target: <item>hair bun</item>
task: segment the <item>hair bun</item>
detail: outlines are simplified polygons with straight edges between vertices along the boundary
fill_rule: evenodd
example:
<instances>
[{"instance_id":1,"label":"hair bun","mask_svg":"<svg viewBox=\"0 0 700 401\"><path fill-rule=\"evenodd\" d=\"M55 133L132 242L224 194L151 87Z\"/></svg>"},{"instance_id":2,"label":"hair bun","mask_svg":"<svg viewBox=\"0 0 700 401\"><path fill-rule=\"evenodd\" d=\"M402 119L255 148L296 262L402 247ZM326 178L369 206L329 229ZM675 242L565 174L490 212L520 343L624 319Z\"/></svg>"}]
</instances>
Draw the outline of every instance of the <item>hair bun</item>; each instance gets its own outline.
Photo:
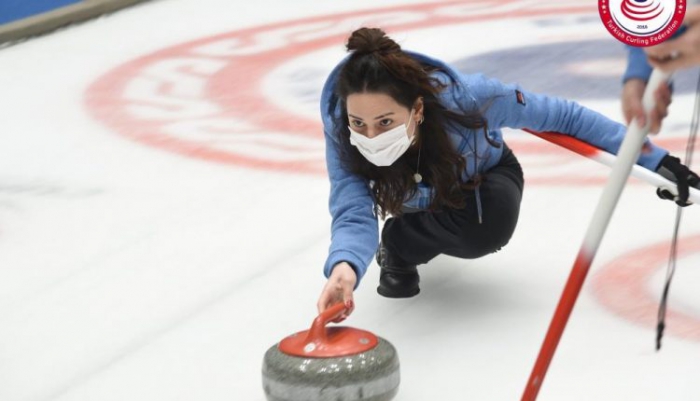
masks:
<instances>
[{"instance_id":1,"label":"hair bun","mask_svg":"<svg viewBox=\"0 0 700 401\"><path fill-rule=\"evenodd\" d=\"M381 54L387 54L401 51L401 47L393 40L388 37L384 31L378 28L367 28L363 27L353 32L349 38L346 47L349 52L354 52L357 54L367 54L377 52Z\"/></svg>"}]
</instances>

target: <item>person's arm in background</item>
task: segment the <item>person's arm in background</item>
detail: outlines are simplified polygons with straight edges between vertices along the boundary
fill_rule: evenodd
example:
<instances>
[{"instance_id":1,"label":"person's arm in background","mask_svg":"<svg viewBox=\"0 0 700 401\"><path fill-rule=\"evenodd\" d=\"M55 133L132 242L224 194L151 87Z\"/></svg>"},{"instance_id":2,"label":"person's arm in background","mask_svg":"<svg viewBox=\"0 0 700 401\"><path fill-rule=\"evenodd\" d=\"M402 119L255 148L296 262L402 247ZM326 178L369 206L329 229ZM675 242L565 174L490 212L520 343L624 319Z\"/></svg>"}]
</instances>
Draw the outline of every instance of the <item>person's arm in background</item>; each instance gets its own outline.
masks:
<instances>
[{"instance_id":1,"label":"person's arm in background","mask_svg":"<svg viewBox=\"0 0 700 401\"><path fill-rule=\"evenodd\" d=\"M683 25L670 40L655 46L644 48L628 46L628 57L627 68L623 78L623 86L621 98L623 114L628 125L634 117L642 125L646 124L646 119L641 100L650 74L653 68L658 68L666 72L671 72L676 70L700 65L700 6L698 1L689 1L697 5L687 9ZM667 84L663 84L654 92L657 106L650 114L650 133L658 133L661 127L662 121L668 114L668 107L671 102L671 87Z\"/></svg>"},{"instance_id":2,"label":"person's arm in background","mask_svg":"<svg viewBox=\"0 0 700 401\"><path fill-rule=\"evenodd\" d=\"M687 10L683 25L673 38L656 46L646 48L628 47L628 60L627 69L623 77L623 87L621 99L623 113L628 124L634 117L643 126L646 122L642 104L642 98L650 75L653 68L658 68L666 72L671 72L679 69L700 66L700 10L699 1L690 1L696 5ZM698 188L700 184L698 176L681 163L680 159L667 155L660 164L658 172L665 177L677 182L679 193L678 197L660 189L656 192L661 198L673 200L681 206L687 206L688 186ZM671 102L672 87L664 82L655 90L654 95L656 102L656 106L649 115L650 131L657 134L660 130L662 121L668 114L668 107Z\"/></svg>"},{"instance_id":3,"label":"person's arm in background","mask_svg":"<svg viewBox=\"0 0 700 401\"><path fill-rule=\"evenodd\" d=\"M647 82L653 68L649 63L644 49L637 47L627 46L628 54L628 58L627 67L623 77L623 86L621 96L621 101L623 116L628 126L631 122L635 118L640 126L646 125L647 121L642 104L642 97L647 85ZM655 134L659 132L662 124L662 120L668 115L668 108L671 102L671 88L667 83L663 83L656 90L654 94L656 102L656 106L651 112L649 116L650 120L650 132Z\"/></svg>"}]
</instances>

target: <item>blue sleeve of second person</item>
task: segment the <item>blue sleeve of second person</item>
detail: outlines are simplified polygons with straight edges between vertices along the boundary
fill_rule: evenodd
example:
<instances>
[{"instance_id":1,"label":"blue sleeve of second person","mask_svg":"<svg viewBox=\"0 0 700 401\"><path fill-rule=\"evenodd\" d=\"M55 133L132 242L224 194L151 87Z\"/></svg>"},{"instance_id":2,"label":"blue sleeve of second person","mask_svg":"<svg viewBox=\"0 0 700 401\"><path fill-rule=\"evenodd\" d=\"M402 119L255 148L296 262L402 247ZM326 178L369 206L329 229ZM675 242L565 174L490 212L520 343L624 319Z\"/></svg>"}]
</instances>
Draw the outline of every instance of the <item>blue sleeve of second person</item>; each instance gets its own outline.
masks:
<instances>
[{"instance_id":1,"label":"blue sleeve of second person","mask_svg":"<svg viewBox=\"0 0 700 401\"><path fill-rule=\"evenodd\" d=\"M626 70L623 76L623 83L627 82L630 79L640 79L646 82L648 81L653 69L653 67L649 64L646 52L645 53L644 48L627 45L625 45L628 53ZM685 33L687 29L687 25L682 25L673 35L670 40L672 40ZM700 2L692 0L688 3L695 3L696 5Z\"/></svg>"},{"instance_id":2,"label":"blue sleeve of second person","mask_svg":"<svg viewBox=\"0 0 700 401\"><path fill-rule=\"evenodd\" d=\"M626 70L623 76L623 83L631 79L640 79L646 82L649 78L653 69L647 60L647 56L643 49L639 47L627 46L628 53Z\"/></svg>"}]
</instances>

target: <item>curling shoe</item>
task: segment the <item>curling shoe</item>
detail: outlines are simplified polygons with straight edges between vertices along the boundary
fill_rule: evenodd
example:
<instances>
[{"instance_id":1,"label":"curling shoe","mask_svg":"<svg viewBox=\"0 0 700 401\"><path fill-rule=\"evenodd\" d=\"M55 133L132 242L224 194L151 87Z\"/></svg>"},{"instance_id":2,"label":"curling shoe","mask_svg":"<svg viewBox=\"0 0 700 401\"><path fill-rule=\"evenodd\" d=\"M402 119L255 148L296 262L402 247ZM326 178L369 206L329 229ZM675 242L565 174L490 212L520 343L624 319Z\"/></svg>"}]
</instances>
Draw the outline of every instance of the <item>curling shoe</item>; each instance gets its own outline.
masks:
<instances>
[{"instance_id":1,"label":"curling shoe","mask_svg":"<svg viewBox=\"0 0 700 401\"><path fill-rule=\"evenodd\" d=\"M395 261L389 254L388 250L380 243L379 247L376 254L376 259L381 269L380 274L379 285L376 291L381 295L388 298L409 298L415 296L420 292L419 285L419 277L416 265L402 266L398 266Z\"/></svg>"}]
</instances>

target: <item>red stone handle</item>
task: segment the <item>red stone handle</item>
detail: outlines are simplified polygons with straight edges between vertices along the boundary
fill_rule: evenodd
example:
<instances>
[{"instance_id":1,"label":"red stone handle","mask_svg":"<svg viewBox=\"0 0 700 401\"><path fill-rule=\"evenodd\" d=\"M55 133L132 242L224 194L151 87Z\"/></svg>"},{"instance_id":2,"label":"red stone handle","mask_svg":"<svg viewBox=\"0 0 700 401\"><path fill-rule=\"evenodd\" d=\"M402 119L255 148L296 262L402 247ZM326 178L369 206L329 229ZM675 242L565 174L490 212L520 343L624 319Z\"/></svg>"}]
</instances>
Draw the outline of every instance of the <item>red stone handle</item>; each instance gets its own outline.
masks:
<instances>
[{"instance_id":1,"label":"red stone handle","mask_svg":"<svg viewBox=\"0 0 700 401\"><path fill-rule=\"evenodd\" d=\"M328 308L316 317L310 329L306 338L307 343L311 342L323 344L327 343L326 325L339 317L348 310L342 302L334 305Z\"/></svg>"},{"instance_id":2,"label":"red stone handle","mask_svg":"<svg viewBox=\"0 0 700 401\"><path fill-rule=\"evenodd\" d=\"M379 341L375 335L368 331L347 327L336 326L327 328L328 323L338 318L349 310L342 302L329 307L315 318L310 329L288 336L279 343L279 350L283 353L292 356L330 358L357 354L368 351L376 347Z\"/></svg>"}]
</instances>

